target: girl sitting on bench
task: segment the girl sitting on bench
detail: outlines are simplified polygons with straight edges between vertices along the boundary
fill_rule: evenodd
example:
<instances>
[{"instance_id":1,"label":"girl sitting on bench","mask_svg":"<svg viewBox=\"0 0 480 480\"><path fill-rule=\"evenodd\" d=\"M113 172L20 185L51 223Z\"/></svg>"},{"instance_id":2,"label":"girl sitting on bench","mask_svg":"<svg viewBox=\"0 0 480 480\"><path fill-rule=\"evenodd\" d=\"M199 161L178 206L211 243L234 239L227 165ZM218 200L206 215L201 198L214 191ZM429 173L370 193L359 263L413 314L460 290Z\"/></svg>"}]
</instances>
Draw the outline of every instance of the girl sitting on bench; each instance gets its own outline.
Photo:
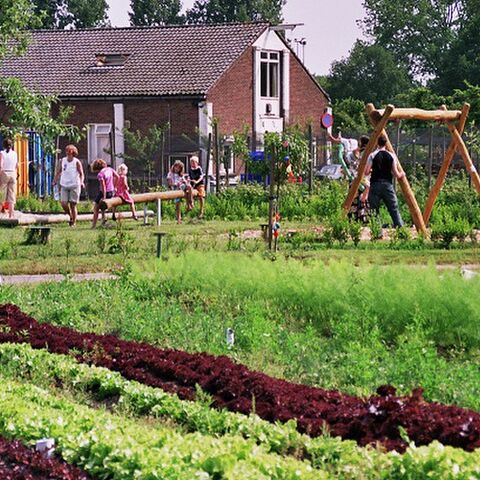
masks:
<instances>
[{"instance_id":1,"label":"girl sitting on bench","mask_svg":"<svg viewBox=\"0 0 480 480\"><path fill-rule=\"evenodd\" d=\"M173 190L181 190L185 192L187 200L187 211L193 210L193 196L192 189L187 176L185 174L185 168L183 162L177 160L172 166L167 176L168 186ZM175 199L176 215L177 223L180 224L181 222L181 198Z\"/></svg>"}]
</instances>

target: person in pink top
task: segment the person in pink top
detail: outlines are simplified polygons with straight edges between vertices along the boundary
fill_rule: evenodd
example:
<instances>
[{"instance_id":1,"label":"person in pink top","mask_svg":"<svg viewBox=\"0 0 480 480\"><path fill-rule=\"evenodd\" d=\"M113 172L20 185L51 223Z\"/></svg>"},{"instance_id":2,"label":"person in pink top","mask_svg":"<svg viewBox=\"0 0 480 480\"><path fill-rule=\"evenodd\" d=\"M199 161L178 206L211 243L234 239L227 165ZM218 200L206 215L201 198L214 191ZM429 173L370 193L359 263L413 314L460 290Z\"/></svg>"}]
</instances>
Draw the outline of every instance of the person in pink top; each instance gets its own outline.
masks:
<instances>
[{"instance_id":1,"label":"person in pink top","mask_svg":"<svg viewBox=\"0 0 480 480\"><path fill-rule=\"evenodd\" d=\"M127 181L128 167L124 163L117 167L118 180L116 186L116 196L120 197L123 203L129 204L132 212L132 216L134 220L138 220L138 217L136 215L135 204L133 199L129 192L128 179ZM115 208L113 208L113 212L115 213Z\"/></svg>"},{"instance_id":2,"label":"person in pink top","mask_svg":"<svg viewBox=\"0 0 480 480\"><path fill-rule=\"evenodd\" d=\"M109 199L113 197L115 193L115 186L119 177L117 173L113 168L109 167L103 159L98 159L93 162L91 168L92 172L96 173L98 172L97 178L99 182L99 191L95 199L94 212L92 224L92 229L96 228L98 217L100 210L100 202L105 199ZM102 224L105 224L105 213L102 209Z\"/></svg>"}]
</instances>

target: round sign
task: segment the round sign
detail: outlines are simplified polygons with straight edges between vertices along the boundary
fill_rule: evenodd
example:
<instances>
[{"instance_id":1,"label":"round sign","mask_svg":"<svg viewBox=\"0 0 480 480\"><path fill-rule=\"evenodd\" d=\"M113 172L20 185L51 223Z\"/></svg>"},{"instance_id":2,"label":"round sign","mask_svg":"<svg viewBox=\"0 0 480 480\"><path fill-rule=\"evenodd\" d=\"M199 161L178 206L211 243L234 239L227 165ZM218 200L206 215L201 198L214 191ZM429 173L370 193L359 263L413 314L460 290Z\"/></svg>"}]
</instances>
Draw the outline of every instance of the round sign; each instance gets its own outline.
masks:
<instances>
[{"instance_id":1,"label":"round sign","mask_svg":"<svg viewBox=\"0 0 480 480\"><path fill-rule=\"evenodd\" d=\"M332 114L328 113L324 113L321 118L321 123L323 127L327 129L333 126L334 121L333 116Z\"/></svg>"}]
</instances>

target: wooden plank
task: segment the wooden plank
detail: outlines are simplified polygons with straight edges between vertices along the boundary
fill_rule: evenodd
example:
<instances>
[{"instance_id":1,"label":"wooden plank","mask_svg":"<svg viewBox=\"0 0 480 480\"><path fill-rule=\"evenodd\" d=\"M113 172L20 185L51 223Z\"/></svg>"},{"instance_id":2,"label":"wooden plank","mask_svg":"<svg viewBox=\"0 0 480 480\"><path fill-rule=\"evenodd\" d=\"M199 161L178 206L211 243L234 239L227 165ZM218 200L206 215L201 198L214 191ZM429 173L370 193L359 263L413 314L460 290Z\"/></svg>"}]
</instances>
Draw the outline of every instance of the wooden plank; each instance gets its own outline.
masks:
<instances>
[{"instance_id":1,"label":"wooden plank","mask_svg":"<svg viewBox=\"0 0 480 480\"><path fill-rule=\"evenodd\" d=\"M356 196L365 172L369 155L374 151L377 145L377 140L384 130L390 116L394 109L394 105L388 105L384 111L382 117L375 126L374 130L364 151L361 159L359 163L357 175L351 184L347 197L343 205L344 213L348 213ZM375 111L374 105L370 103L365 107L370 118L371 113Z\"/></svg>"},{"instance_id":2,"label":"wooden plank","mask_svg":"<svg viewBox=\"0 0 480 480\"><path fill-rule=\"evenodd\" d=\"M33 225L41 225L65 223L69 221L69 216L64 214L25 214L17 212L17 217L12 219L6 218L0 218L0 227L11 227ZM78 222L85 221L92 221L93 217L93 214L80 214L76 217ZM117 218L125 219L132 218L132 213L128 211L116 213ZM154 211L146 210L146 214L150 216L154 215ZM140 218L144 216L145 212L141 211L136 213ZM107 213L106 215L109 220L111 217L111 213Z\"/></svg>"},{"instance_id":3,"label":"wooden plank","mask_svg":"<svg viewBox=\"0 0 480 480\"><path fill-rule=\"evenodd\" d=\"M434 185L429 194L423 215L425 224L428 225L435 202L442 188L447 174L456 150L456 142L453 137L445 154L444 160ZM470 108L470 104L465 103L462 109L462 114L457 125L457 129L461 136L463 133Z\"/></svg>"},{"instance_id":4,"label":"wooden plank","mask_svg":"<svg viewBox=\"0 0 480 480\"><path fill-rule=\"evenodd\" d=\"M139 194L132 194L131 196L135 203L135 204L149 202L153 202L157 200L172 200L180 198L185 198L186 196L185 192L181 190L170 190L172 191L151 192ZM108 209L122 205L125 202L119 197L115 197L103 200L100 204L100 209ZM198 194L197 190L193 190L193 195L195 198Z\"/></svg>"},{"instance_id":5,"label":"wooden plank","mask_svg":"<svg viewBox=\"0 0 480 480\"><path fill-rule=\"evenodd\" d=\"M390 116L390 120L411 120L434 121L456 121L460 119L462 112L458 110L452 110L448 111L440 109L431 111L414 108L395 108ZM384 115L385 110L376 110L373 114L374 119L377 120Z\"/></svg>"}]
</instances>

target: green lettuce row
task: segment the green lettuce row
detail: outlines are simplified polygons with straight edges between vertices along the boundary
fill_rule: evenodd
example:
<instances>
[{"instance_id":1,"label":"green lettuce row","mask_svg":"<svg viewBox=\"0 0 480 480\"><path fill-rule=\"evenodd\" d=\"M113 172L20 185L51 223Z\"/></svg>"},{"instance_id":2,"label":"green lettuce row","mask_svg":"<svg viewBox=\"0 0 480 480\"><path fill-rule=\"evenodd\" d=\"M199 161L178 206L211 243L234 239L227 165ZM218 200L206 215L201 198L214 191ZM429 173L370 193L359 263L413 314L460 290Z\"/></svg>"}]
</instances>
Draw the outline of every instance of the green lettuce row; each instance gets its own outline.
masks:
<instances>
[{"instance_id":1,"label":"green lettuce row","mask_svg":"<svg viewBox=\"0 0 480 480\"><path fill-rule=\"evenodd\" d=\"M0 369L4 374L14 378L20 377L41 385L61 384L68 389L82 392L95 390L97 397L118 396L119 412L123 410L137 414L169 418L193 430L212 435L237 434L251 439L266 450L282 453L304 453L309 459L313 467L327 471L336 478L420 478L424 475L433 478L480 478L480 451L470 454L458 449L446 448L436 442L427 447L416 448L413 444L403 456L393 453L386 454L371 448L359 448L355 443L325 436L313 439L296 431L294 423L272 425L253 415L249 416L211 409L205 403L181 401L178 397L150 387L126 380L117 373L101 368L80 364L70 357L61 355L51 354L44 350L33 350L29 345L3 344L0 348ZM322 478L322 474L317 470L318 478Z\"/></svg>"},{"instance_id":2,"label":"green lettuce row","mask_svg":"<svg viewBox=\"0 0 480 480\"><path fill-rule=\"evenodd\" d=\"M70 356L50 353L46 350L33 348L27 344L0 344L0 369L3 375L15 379L22 379L41 386L60 385L72 391L95 392L95 399L100 400L118 396L117 407L120 412L125 411L137 415L148 415L160 418L168 418L192 431L210 435L220 435L232 434L244 437L264 446L266 450L284 455L294 452L304 453L308 449L311 438L298 432L294 420L284 424L272 424L255 415L246 415L210 408L207 397L202 391L198 394L206 400L194 402L180 400L176 395L126 379L116 372L103 368L80 363Z\"/></svg>"},{"instance_id":3,"label":"green lettuce row","mask_svg":"<svg viewBox=\"0 0 480 480\"><path fill-rule=\"evenodd\" d=\"M0 435L30 443L44 437L54 438L58 450L66 462L80 466L94 478L121 480L168 480L223 479L234 480L245 479L308 480L329 478L327 473L315 470L305 462L268 453L253 441L233 436L217 438L196 433L180 434L169 428L157 425L153 426L99 410L80 405L30 384L20 384L0 377Z\"/></svg>"}]
</instances>

